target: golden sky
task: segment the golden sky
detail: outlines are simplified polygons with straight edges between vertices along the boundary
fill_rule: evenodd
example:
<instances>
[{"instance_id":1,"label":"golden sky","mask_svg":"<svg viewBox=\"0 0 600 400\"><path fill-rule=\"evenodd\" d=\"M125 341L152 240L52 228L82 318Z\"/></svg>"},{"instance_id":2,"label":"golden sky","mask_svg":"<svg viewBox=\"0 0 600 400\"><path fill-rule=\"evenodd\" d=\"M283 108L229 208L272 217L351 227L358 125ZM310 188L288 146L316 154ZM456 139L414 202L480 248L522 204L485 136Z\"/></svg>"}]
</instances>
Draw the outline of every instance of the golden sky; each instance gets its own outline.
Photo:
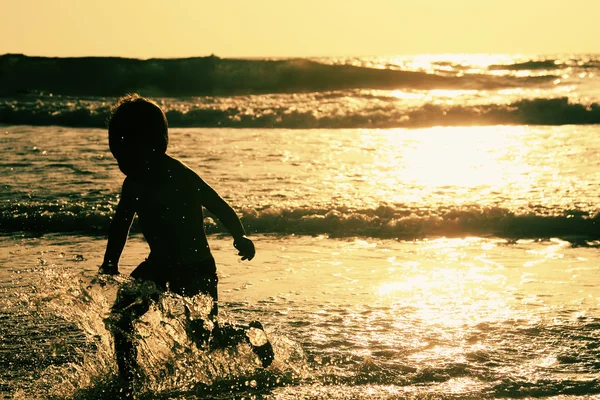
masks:
<instances>
[{"instance_id":1,"label":"golden sky","mask_svg":"<svg viewBox=\"0 0 600 400\"><path fill-rule=\"evenodd\" d=\"M422 54L427 53L525 53L529 54L570 53L600 53L600 0L169 0L0 0L3 17L0 26L0 53L19 53L48 56L117 56L143 58L160 57L188 57L214 54L223 57L265 57Z\"/></svg>"}]
</instances>

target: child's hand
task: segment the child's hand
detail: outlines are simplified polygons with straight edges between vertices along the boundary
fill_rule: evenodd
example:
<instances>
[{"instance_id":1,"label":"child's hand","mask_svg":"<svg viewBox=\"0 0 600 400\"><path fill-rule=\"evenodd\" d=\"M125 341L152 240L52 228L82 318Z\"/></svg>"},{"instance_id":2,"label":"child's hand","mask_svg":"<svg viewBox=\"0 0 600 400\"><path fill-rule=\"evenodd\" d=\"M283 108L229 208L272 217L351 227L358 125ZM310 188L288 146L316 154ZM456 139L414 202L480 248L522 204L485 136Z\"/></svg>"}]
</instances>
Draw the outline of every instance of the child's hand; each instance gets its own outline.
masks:
<instances>
[{"instance_id":1,"label":"child's hand","mask_svg":"<svg viewBox=\"0 0 600 400\"><path fill-rule=\"evenodd\" d=\"M98 273L98 274L102 274L115 275L119 274L118 269L118 265L114 264L110 262L104 262L100 267Z\"/></svg>"},{"instance_id":2,"label":"child's hand","mask_svg":"<svg viewBox=\"0 0 600 400\"><path fill-rule=\"evenodd\" d=\"M252 260L255 255L255 248L253 243L250 239L245 236L243 236L234 241L234 247L239 251L238 255L242 256L242 260Z\"/></svg>"}]
</instances>

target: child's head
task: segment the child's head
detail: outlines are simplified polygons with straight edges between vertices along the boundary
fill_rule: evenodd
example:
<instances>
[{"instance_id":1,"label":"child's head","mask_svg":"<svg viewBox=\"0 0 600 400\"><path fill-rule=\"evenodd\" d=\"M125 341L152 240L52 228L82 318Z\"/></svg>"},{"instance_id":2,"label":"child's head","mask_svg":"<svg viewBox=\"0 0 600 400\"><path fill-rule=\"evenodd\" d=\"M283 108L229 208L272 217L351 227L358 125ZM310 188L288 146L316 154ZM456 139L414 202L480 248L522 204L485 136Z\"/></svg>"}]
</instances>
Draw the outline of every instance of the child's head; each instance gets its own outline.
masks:
<instances>
[{"instance_id":1,"label":"child's head","mask_svg":"<svg viewBox=\"0 0 600 400\"><path fill-rule=\"evenodd\" d=\"M118 162L120 168L124 174L128 175L137 171L153 158L166 152L168 141L168 124L165 114L156 103L137 94L130 94L119 99L116 105L113 109L108 128L110 150Z\"/></svg>"}]
</instances>

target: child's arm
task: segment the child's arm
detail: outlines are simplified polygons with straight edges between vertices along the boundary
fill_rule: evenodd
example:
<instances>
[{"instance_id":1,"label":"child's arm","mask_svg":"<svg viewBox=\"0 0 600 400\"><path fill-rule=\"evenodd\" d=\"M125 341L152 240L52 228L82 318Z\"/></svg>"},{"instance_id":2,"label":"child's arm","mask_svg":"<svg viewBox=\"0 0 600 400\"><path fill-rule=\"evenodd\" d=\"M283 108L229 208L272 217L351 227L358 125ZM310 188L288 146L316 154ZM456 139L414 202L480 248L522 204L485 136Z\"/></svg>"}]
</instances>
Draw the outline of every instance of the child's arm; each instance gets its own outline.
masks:
<instances>
[{"instance_id":1,"label":"child's arm","mask_svg":"<svg viewBox=\"0 0 600 400\"><path fill-rule=\"evenodd\" d=\"M238 255L242 256L242 260L252 260L255 254L255 250L253 242L245 236L246 234L242 224L236 213L233 209L216 191L199 177L199 185L198 189L201 194L201 199L202 205L208 209L212 213L222 222L234 238L234 247L239 251Z\"/></svg>"},{"instance_id":2,"label":"child's arm","mask_svg":"<svg viewBox=\"0 0 600 400\"><path fill-rule=\"evenodd\" d=\"M118 262L126 242L128 235L135 213L135 198L130 186L128 179L125 179L123 186L121 197L116 209L115 214L109 228L108 241L103 263L99 270L99 274L118 274Z\"/></svg>"}]
</instances>

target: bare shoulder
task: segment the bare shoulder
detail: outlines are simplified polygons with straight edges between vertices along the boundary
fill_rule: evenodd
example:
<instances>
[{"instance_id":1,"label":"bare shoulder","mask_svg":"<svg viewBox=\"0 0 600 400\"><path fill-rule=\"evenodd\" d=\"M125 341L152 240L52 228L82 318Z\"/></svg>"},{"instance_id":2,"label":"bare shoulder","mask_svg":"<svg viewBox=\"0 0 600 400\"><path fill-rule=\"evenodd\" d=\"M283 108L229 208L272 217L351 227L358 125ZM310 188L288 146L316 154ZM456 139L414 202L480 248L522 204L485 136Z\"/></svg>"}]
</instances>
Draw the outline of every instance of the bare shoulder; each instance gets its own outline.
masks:
<instances>
[{"instance_id":1,"label":"bare shoulder","mask_svg":"<svg viewBox=\"0 0 600 400\"><path fill-rule=\"evenodd\" d=\"M168 157L169 168L176 177L183 182L191 188L197 188L199 189L205 184L201 177L190 167L181 161L173 157L169 156Z\"/></svg>"}]
</instances>

